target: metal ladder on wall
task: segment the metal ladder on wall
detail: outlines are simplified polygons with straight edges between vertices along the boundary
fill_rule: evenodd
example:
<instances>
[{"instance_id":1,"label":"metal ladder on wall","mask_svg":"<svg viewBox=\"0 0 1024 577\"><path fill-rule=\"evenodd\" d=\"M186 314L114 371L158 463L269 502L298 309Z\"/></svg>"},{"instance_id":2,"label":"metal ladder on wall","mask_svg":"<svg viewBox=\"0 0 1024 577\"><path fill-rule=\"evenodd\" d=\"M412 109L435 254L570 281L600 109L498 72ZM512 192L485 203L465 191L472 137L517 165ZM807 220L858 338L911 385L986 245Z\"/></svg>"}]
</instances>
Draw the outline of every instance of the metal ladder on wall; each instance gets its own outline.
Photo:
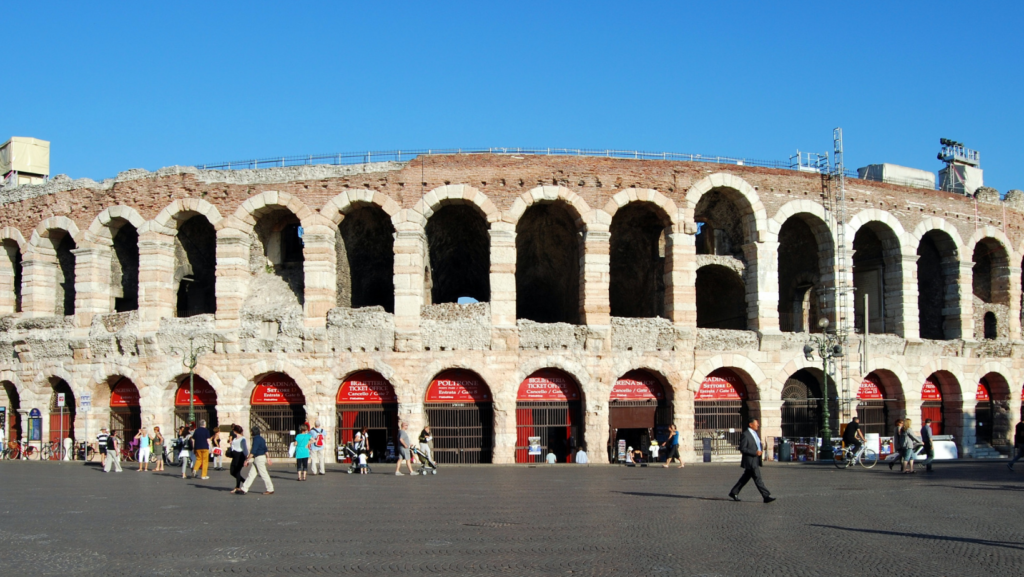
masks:
<instances>
[{"instance_id":1,"label":"metal ladder on wall","mask_svg":"<svg viewBox=\"0 0 1024 577\"><path fill-rule=\"evenodd\" d=\"M849 353L849 335L853 322L853 308L849 307L850 297L854 290L852 286L852 267L847 254L845 235L846 215L845 184L845 171L843 155L843 140L842 129L838 127L833 130L834 151L831 166L827 154L819 156L818 168L821 178L825 208L830 218L829 225L835 233L836 243L833 268L833 291L822 291L822 302L824 306L827 292L831 292L834 297L833 301L836 335L844 351L838 366L832 366L834 383L838 385L837 395L840 401L841 420L850 417L853 400L850 384Z\"/></svg>"}]
</instances>

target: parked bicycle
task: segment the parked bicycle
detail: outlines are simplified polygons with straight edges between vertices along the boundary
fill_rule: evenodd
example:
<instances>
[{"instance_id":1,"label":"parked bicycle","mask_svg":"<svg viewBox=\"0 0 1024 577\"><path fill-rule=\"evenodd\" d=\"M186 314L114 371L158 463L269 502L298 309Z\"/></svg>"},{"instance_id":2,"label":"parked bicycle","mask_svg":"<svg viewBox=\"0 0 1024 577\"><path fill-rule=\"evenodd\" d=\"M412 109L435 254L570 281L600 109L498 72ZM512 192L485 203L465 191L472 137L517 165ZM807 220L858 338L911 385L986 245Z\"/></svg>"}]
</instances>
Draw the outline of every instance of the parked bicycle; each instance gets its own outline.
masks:
<instances>
[{"instance_id":1,"label":"parked bicycle","mask_svg":"<svg viewBox=\"0 0 1024 577\"><path fill-rule=\"evenodd\" d=\"M3 459L9 459L13 460L20 459L30 459L39 457L37 449L30 444L23 447L22 443L18 441L10 441L2 452Z\"/></svg>"},{"instance_id":2,"label":"parked bicycle","mask_svg":"<svg viewBox=\"0 0 1024 577\"><path fill-rule=\"evenodd\" d=\"M855 454L851 447L844 447L841 451L837 450L834 453L834 462L836 467L840 469L845 469L858 463L863 467L869 469L873 467L877 464L878 456L874 450L862 445Z\"/></svg>"},{"instance_id":3,"label":"parked bicycle","mask_svg":"<svg viewBox=\"0 0 1024 577\"><path fill-rule=\"evenodd\" d=\"M41 451L41 459L46 460L61 460L64 456L65 452L61 443L56 441L52 441L43 445Z\"/></svg>"}]
</instances>

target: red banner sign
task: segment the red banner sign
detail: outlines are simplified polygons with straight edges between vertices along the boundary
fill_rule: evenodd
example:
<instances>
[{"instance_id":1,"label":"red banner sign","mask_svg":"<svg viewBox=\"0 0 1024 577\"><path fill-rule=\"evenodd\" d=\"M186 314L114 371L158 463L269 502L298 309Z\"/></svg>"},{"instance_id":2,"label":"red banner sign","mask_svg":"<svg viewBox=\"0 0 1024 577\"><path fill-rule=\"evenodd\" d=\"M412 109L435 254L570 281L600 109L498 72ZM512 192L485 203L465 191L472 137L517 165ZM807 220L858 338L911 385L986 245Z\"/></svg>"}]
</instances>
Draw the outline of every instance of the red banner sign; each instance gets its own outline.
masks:
<instances>
[{"instance_id":1,"label":"red banner sign","mask_svg":"<svg viewBox=\"0 0 1024 577\"><path fill-rule=\"evenodd\" d=\"M581 399L579 390L573 378L561 371L550 369L543 369L533 373L522 382L518 390L517 401L549 401L560 402L577 401Z\"/></svg>"},{"instance_id":2,"label":"red banner sign","mask_svg":"<svg viewBox=\"0 0 1024 577\"><path fill-rule=\"evenodd\" d=\"M976 401L990 401L990 394L989 390L987 386L984 382L979 382L976 393Z\"/></svg>"},{"instance_id":3,"label":"red banner sign","mask_svg":"<svg viewBox=\"0 0 1024 577\"><path fill-rule=\"evenodd\" d=\"M728 369L717 369L705 377L694 400L745 400L746 393L745 386L737 374Z\"/></svg>"},{"instance_id":4,"label":"red banner sign","mask_svg":"<svg viewBox=\"0 0 1024 577\"><path fill-rule=\"evenodd\" d=\"M339 404L355 403L370 404L389 404L399 402L391 384L381 375L374 371L362 371L351 375L345 380L339 388L336 401Z\"/></svg>"},{"instance_id":5,"label":"red banner sign","mask_svg":"<svg viewBox=\"0 0 1024 577\"><path fill-rule=\"evenodd\" d=\"M431 403L492 402L488 386L472 371L457 369L442 372L434 379L428 389L426 396L426 402Z\"/></svg>"},{"instance_id":6,"label":"red banner sign","mask_svg":"<svg viewBox=\"0 0 1024 577\"><path fill-rule=\"evenodd\" d=\"M115 386L111 392L110 399L110 407L136 407L140 406L140 394L136 386L128 379L122 378Z\"/></svg>"},{"instance_id":7,"label":"red banner sign","mask_svg":"<svg viewBox=\"0 0 1024 577\"><path fill-rule=\"evenodd\" d=\"M880 400L884 399L883 388L875 375L868 375L859 386L857 398L861 400Z\"/></svg>"},{"instance_id":8,"label":"red banner sign","mask_svg":"<svg viewBox=\"0 0 1024 577\"><path fill-rule=\"evenodd\" d=\"M194 377L192 388L194 392L193 404L197 406L207 406L212 407L217 405L217 396L215 391L209 383L200 377ZM186 376L180 383L175 398L175 406L189 406L189 380Z\"/></svg>"},{"instance_id":9,"label":"red banner sign","mask_svg":"<svg viewBox=\"0 0 1024 577\"><path fill-rule=\"evenodd\" d=\"M942 396L937 383L929 379L925 383L922 389L922 400L927 401L942 401Z\"/></svg>"},{"instance_id":10,"label":"red banner sign","mask_svg":"<svg viewBox=\"0 0 1024 577\"><path fill-rule=\"evenodd\" d=\"M610 400L662 400L666 397L661 383L652 375L646 371L636 370L627 373L617 380L610 394Z\"/></svg>"},{"instance_id":11,"label":"red banner sign","mask_svg":"<svg viewBox=\"0 0 1024 577\"><path fill-rule=\"evenodd\" d=\"M301 390L294 380L284 374L276 373L266 377L257 385L252 394L251 405L305 405L305 399Z\"/></svg>"}]
</instances>

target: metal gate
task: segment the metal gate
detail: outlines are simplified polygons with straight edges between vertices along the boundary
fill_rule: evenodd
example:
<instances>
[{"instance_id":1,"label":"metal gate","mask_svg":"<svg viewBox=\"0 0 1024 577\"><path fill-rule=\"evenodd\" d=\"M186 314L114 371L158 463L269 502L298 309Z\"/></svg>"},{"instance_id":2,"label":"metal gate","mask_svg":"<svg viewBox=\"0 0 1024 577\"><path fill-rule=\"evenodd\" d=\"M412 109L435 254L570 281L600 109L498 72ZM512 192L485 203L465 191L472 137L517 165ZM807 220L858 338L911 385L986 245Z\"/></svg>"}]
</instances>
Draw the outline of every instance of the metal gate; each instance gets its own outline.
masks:
<instances>
[{"instance_id":1,"label":"metal gate","mask_svg":"<svg viewBox=\"0 0 1024 577\"><path fill-rule=\"evenodd\" d=\"M992 420L993 416L992 406L990 401L984 401L976 403L976 422L975 426L976 438L976 442L993 444L993 424Z\"/></svg>"},{"instance_id":2,"label":"metal gate","mask_svg":"<svg viewBox=\"0 0 1024 577\"><path fill-rule=\"evenodd\" d=\"M694 444L694 450L699 453L703 451L703 440L706 438L711 440L712 455L739 455L738 445L745 429L748 410L745 402L741 400L712 400L710 401L694 401L695 419Z\"/></svg>"},{"instance_id":3,"label":"metal gate","mask_svg":"<svg viewBox=\"0 0 1024 577\"><path fill-rule=\"evenodd\" d=\"M926 401L922 403L921 414L922 423L927 419L931 419L933 434L938 435L944 434L944 428L943 417L944 413L942 401ZM915 431L915 434L919 434L919 431Z\"/></svg>"},{"instance_id":4,"label":"metal gate","mask_svg":"<svg viewBox=\"0 0 1024 577\"><path fill-rule=\"evenodd\" d=\"M207 421L207 428L215 432L219 424L218 421L216 408L209 408L205 406L194 406L195 422L197 426L200 421ZM175 433L181 426L190 426L189 413L189 407L175 407Z\"/></svg>"},{"instance_id":5,"label":"metal gate","mask_svg":"<svg viewBox=\"0 0 1024 577\"><path fill-rule=\"evenodd\" d=\"M294 439L293 430L297 434L299 428L306 420L305 408L301 405L253 405L250 410L250 433L254 427L260 427L262 435L267 445L269 456L279 458L288 458L288 447Z\"/></svg>"},{"instance_id":6,"label":"metal gate","mask_svg":"<svg viewBox=\"0 0 1024 577\"><path fill-rule=\"evenodd\" d=\"M492 459L493 435L493 409L491 403L436 403L425 406L433 438L433 456L437 462L452 464L477 463L490 463Z\"/></svg>"},{"instance_id":7,"label":"metal gate","mask_svg":"<svg viewBox=\"0 0 1024 577\"><path fill-rule=\"evenodd\" d=\"M543 462L549 451L554 453L558 462L571 462L577 446L580 444L581 402L565 402L519 401L516 406L517 438L515 460L518 463ZM531 436L540 438L541 455L529 455L529 440Z\"/></svg>"},{"instance_id":8,"label":"metal gate","mask_svg":"<svg viewBox=\"0 0 1024 577\"><path fill-rule=\"evenodd\" d=\"M141 428L141 411L139 407L112 407L110 410L110 434L117 436L123 443L125 447L130 446L134 438Z\"/></svg>"},{"instance_id":9,"label":"metal gate","mask_svg":"<svg viewBox=\"0 0 1024 577\"><path fill-rule=\"evenodd\" d=\"M339 447L353 440L356 433L366 427L370 440L370 448L373 453L373 459L378 462L382 462L386 459L388 442L394 443L397 437L398 425L397 404L345 404L336 406L337 421L336 434L336 442ZM415 445L417 439L411 439Z\"/></svg>"},{"instance_id":10,"label":"metal gate","mask_svg":"<svg viewBox=\"0 0 1024 577\"><path fill-rule=\"evenodd\" d=\"M888 405L887 401L877 400L859 400L857 407L857 415L860 420L860 426L861 430L865 435L873 433L883 436L890 436L890 429Z\"/></svg>"},{"instance_id":11,"label":"metal gate","mask_svg":"<svg viewBox=\"0 0 1024 577\"><path fill-rule=\"evenodd\" d=\"M784 399L782 407L782 436L788 438L817 438L821 432L822 418L821 407L822 399ZM838 436L838 404L836 400L832 400L829 407L830 417L830 429L833 436Z\"/></svg>"},{"instance_id":12,"label":"metal gate","mask_svg":"<svg viewBox=\"0 0 1024 577\"><path fill-rule=\"evenodd\" d=\"M74 438L74 423L76 414L75 405L75 398L68 385L62 381L53 387L50 403L50 442L62 443L64 438ZM62 410L57 404L57 394L62 392L65 396L65 405Z\"/></svg>"}]
</instances>

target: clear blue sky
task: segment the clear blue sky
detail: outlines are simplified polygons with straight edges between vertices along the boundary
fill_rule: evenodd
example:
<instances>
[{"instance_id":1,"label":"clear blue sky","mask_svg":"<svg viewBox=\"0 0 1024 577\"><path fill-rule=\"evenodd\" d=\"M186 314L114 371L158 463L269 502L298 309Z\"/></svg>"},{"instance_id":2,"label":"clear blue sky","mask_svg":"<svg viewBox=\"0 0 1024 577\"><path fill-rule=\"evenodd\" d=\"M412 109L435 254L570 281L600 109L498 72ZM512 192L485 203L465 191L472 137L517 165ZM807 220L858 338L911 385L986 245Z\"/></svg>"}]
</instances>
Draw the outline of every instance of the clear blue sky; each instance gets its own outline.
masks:
<instances>
[{"instance_id":1,"label":"clear blue sky","mask_svg":"<svg viewBox=\"0 0 1024 577\"><path fill-rule=\"evenodd\" d=\"M296 154L421 148L506 146L611 148L727 155L781 161L797 150L830 150L832 127L844 127L848 168L884 161L937 171L938 138L950 137L981 151L986 183L999 189L1024 188L1021 138L1024 134L1024 2L931 2L838 3L600 2L414 3L270 2L81 3L20 2L3 7L5 87L0 94L0 142L13 134L52 141L52 171L77 177L108 178L123 170Z\"/></svg>"}]
</instances>

